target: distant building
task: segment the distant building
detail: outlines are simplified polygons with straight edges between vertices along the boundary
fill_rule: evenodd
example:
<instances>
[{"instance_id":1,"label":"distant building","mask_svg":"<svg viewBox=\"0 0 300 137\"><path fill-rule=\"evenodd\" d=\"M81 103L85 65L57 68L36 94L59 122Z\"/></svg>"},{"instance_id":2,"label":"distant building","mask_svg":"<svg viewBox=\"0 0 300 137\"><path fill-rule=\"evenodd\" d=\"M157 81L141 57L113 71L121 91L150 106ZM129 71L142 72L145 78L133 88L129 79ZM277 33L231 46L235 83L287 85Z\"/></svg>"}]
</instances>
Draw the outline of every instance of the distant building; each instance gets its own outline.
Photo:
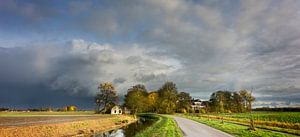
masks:
<instances>
[{"instance_id":1,"label":"distant building","mask_svg":"<svg viewBox=\"0 0 300 137\"><path fill-rule=\"evenodd\" d=\"M73 105L69 106L65 106L64 108L64 111L77 111L77 107Z\"/></svg>"},{"instance_id":2,"label":"distant building","mask_svg":"<svg viewBox=\"0 0 300 137\"><path fill-rule=\"evenodd\" d=\"M200 110L205 107L205 104L204 106L202 102L204 102L199 99L192 99L191 102L191 106L192 110L196 113L200 113Z\"/></svg>"},{"instance_id":3,"label":"distant building","mask_svg":"<svg viewBox=\"0 0 300 137\"><path fill-rule=\"evenodd\" d=\"M116 105L117 106L114 106L111 110L111 114L122 114L122 110L121 107Z\"/></svg>"},{"instance_id":4,"label":"distant building","mask_svg":"<svg viewBox=\"0 0 300 137\"><path fill-rule=\"evenodd\" d=\"M125 107L123 109L123 114L131 114L131 111Z\"/></svg>"}]
</instances>

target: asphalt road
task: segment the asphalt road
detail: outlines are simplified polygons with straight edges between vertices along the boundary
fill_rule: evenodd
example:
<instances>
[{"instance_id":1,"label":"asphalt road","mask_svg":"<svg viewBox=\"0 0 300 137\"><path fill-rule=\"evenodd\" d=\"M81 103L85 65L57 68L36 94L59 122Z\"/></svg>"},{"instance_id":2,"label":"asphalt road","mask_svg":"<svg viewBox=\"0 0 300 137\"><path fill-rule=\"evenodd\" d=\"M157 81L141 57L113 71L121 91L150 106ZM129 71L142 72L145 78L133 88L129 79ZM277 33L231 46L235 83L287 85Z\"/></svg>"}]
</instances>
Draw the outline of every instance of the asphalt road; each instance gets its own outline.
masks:
<instances>
[{"instance_id":1,"label":"asphalt road","mask_svg":"<svg viewBox=\"0 0 300 137\"><path fill-rule=\"evenodd\" d=\"M174 116L170 116L173 118L174 118L178 125L181 129L186 137L233 137L233 136L218 130L203 124L196 122L195 121L180 117Z\"/></svg>"}]
</instances>

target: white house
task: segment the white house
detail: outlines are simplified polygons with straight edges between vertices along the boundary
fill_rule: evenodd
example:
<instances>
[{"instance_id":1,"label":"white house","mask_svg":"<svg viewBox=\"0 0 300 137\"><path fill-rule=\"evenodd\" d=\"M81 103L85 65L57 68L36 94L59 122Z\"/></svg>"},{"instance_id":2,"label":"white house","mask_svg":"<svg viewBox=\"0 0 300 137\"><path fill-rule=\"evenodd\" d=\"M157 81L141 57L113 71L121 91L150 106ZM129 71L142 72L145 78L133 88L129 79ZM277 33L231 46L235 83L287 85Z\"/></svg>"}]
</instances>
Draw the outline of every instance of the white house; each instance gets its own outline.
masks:
<instances>
[{"instance_id":1,"label":"white house","mask_svg":"<svg viewBox=\"0 0 300 137\"><path fill-rule=\"evenodd\" d=\"M199 113L201 109L205 107L202 103L202 102L204 102L199 99L194 99L190 101L192 102L191 107L193 109L195 113Z\"/></svg>"},{"instance_id":2,"label":"white house","mask_svg":"<svg viewBox=\"0 0 300 137\"><path fill-rule=\"evenodd\" d=\"M111 114L122 114L122 110L121 107L116 105L117 106L114 106L111 110Z\"/></svg>"}]
</instances>

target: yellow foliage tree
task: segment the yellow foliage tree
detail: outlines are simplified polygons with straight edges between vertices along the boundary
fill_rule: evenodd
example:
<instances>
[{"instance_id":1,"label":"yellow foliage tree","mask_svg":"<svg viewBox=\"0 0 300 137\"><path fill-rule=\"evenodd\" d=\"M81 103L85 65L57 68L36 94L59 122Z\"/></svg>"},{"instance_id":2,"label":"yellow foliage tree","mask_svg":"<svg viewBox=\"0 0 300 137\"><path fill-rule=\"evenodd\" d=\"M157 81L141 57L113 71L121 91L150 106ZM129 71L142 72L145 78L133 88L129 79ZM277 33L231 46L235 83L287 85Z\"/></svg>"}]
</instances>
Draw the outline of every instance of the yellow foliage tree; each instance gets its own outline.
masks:
<instances>
[{"instance_id":1,"label":"yellow foliage tree","mask_svg":"<svg viewBox=\"0 0 300 137\"><path fill-rule=\"evenodd\" d=\"M147 99L148 97L148 106L150 111L153 112L157 112L157 107L158 103L157 105L158 99L159 97L157 92L155 91L153 91L149 93Z\"/></svg>"}]
</instances>

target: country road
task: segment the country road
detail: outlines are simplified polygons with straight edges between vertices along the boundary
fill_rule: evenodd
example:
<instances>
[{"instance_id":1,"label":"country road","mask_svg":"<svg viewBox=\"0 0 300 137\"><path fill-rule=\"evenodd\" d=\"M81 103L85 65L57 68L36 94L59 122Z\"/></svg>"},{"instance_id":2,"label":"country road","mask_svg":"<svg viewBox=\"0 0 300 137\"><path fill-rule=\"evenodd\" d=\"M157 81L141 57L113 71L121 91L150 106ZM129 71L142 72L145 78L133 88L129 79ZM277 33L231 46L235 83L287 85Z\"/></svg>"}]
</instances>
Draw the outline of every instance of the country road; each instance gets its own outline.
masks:
<instances>
[{"instance_id":1,"label":"country road","mask_svg":"<svg viewBox=\"0 0 300 137\"><path fill-rule=\"evenodd\" d=\"M196 122L195 121L180 117L174 116L169 116L173 118L174 118L178 125L181 129L186 137L233 137L233 136L218 130L203 124Z\"/></svg>"}]
</instances>

